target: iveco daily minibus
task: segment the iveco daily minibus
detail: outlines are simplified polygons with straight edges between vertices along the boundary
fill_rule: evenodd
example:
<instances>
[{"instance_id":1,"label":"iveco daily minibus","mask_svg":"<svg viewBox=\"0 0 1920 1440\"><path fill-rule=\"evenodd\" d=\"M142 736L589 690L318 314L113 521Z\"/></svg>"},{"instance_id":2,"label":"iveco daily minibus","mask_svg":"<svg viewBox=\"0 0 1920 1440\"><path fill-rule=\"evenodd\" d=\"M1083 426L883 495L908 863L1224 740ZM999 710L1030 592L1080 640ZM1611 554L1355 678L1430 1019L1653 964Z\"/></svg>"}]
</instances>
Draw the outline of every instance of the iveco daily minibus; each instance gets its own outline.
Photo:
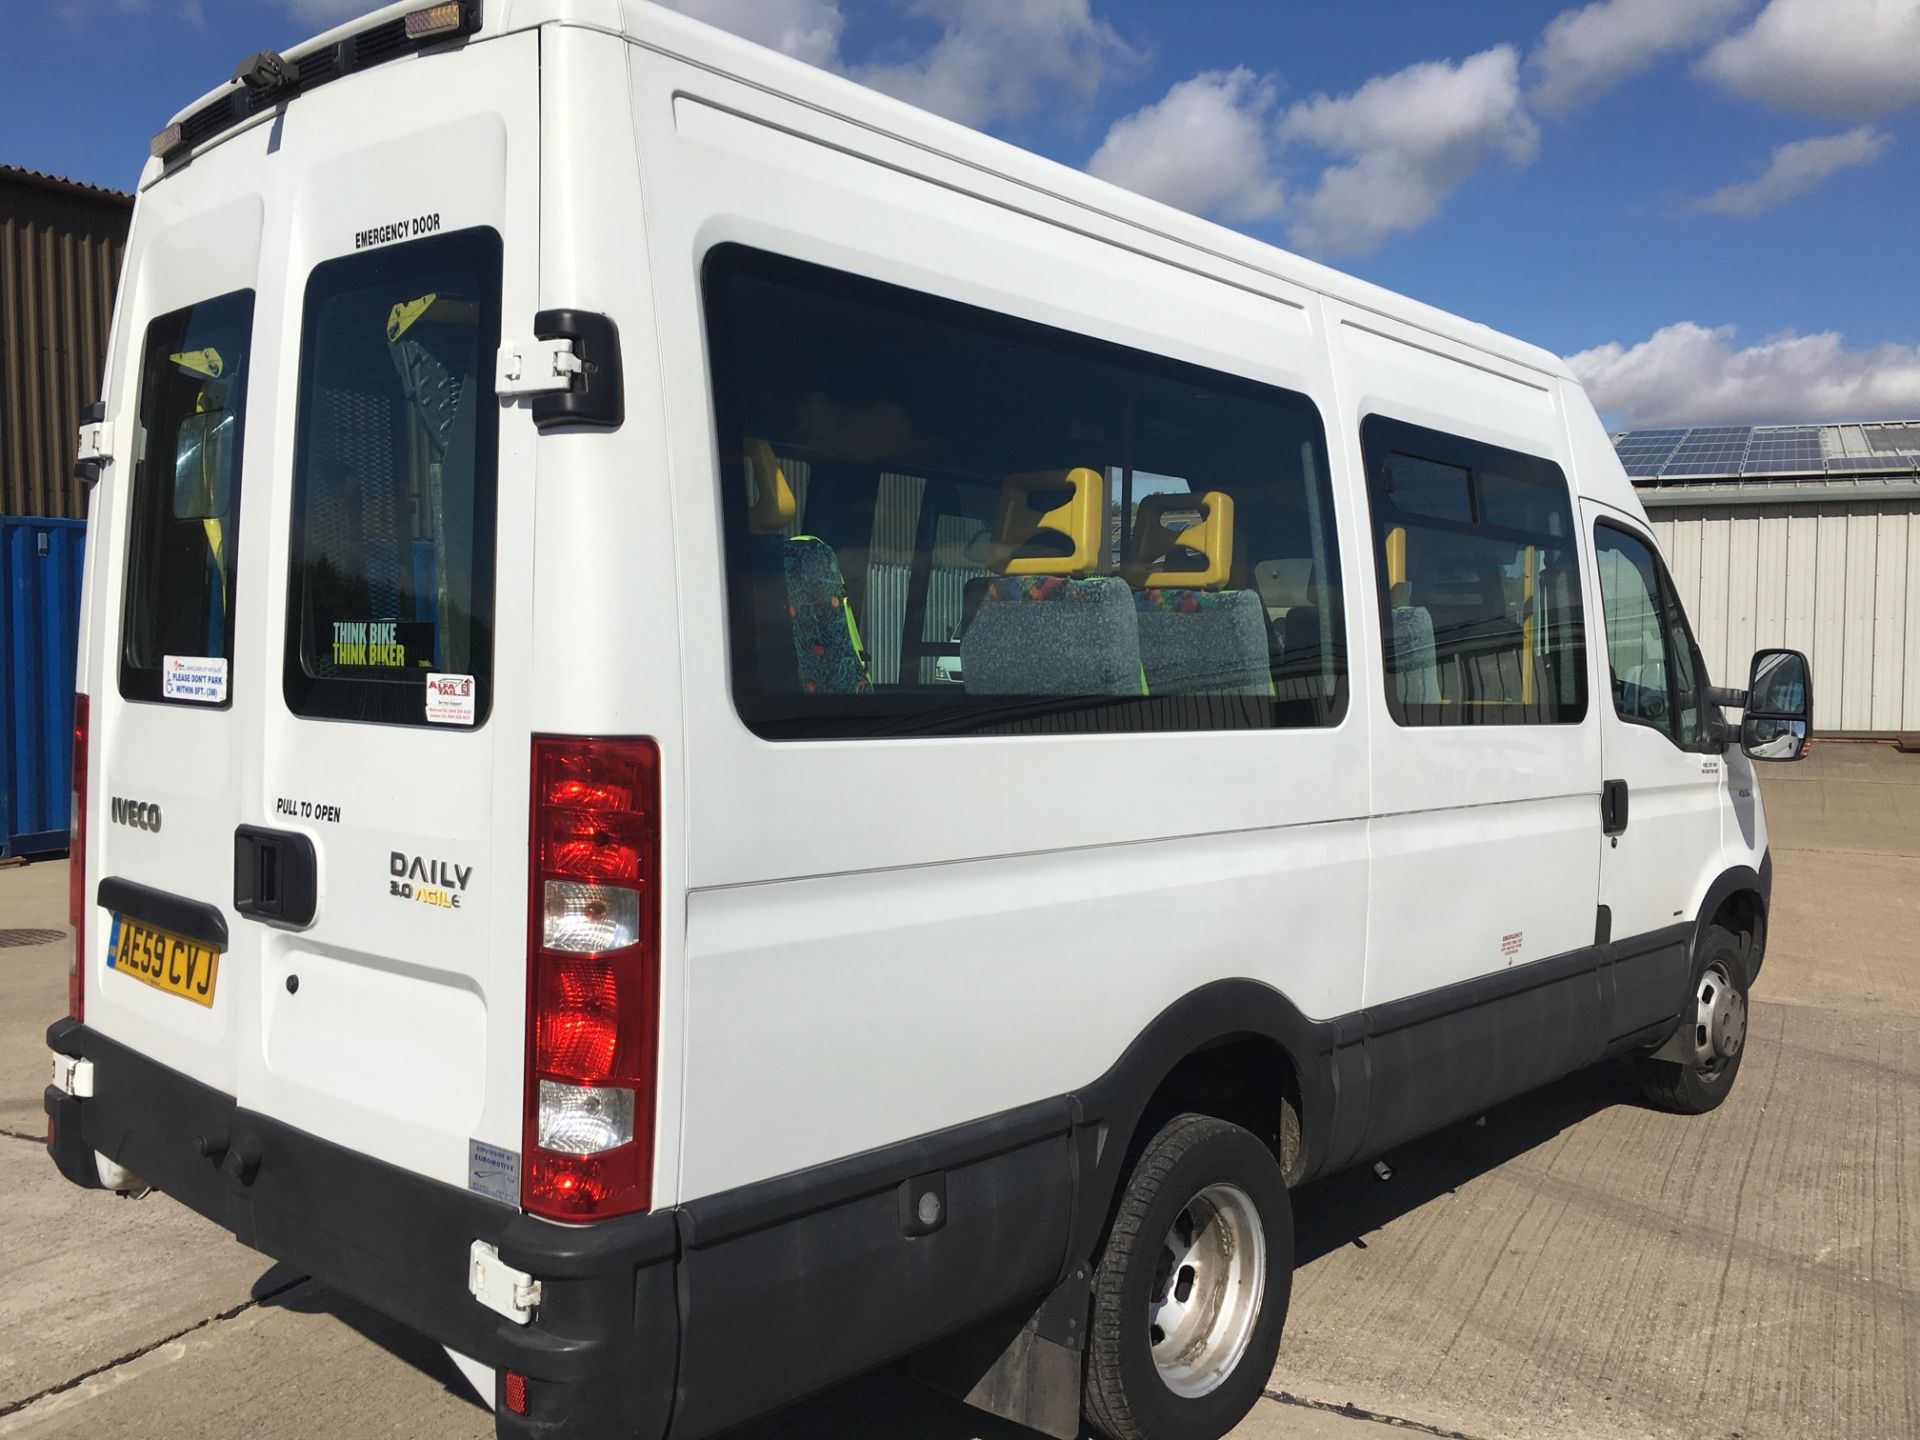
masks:
<instances>
[{"instance_id":1,"label":"iveco daily minibus","mask_svg":"<svg viewBox=\"0 0 1920 1440\"><path fill-rule=\"evenodd\" d=\"M52 1026L51 1155L77 1185L162 1193L447 1346L495 1406L500 1435L697 1439L884 1362L1061 1437L1086 1421L1112 1440L1212 1440L1245 1414L1272 1370L1290 1297L1292 1188L1602 1058L1626 1056L1655 1104L1703 1113L1734 1085L1769 917L1767 832L1750 759L1795 759L1807 741L1810 681L1800 655L1763 651L1746 692L1713 690L1640 507L1590 403L1556 357L1136 197L637 0L460 0L383 10L241 70L159 133L141 180L102 394L79 451L93 485L76 723L71 1015Z\"/></svg>"}]
</instances>

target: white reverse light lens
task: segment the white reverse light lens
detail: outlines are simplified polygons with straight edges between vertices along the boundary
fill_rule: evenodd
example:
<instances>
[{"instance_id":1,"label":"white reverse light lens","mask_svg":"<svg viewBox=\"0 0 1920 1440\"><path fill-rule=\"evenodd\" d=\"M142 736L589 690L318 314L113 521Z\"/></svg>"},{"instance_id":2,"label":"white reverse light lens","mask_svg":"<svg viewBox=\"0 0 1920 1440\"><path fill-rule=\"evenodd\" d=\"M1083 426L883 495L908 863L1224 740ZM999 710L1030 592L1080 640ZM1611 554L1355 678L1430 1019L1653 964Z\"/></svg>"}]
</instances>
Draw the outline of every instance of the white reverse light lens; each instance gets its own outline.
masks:
<instances>
[{"instance_id":1,"label":"white reverse light lens","mask_svg":"<svg viewBox=\"0 0 1920 1440\"><path fill-rule=\"evenodd\" d=\"M617 950L636 944L640 937L640 894L634 889L548 879L544 883L543 947L550 951L593 954Z\"/></svg>"},{"instance_id":2,"label":"white reverse light lens","mask_svg":"<svg viewBox=\"0 0 1920 1440\"><path fill-rule=\"evenodd\" d=\"M538 1146L544 1150L561 1154L588 1155L600 1153L630 1142L634 1136L634 1092L626 1088L590 1087L543 1079L539 1083Z\"/></svg>"}]
</instances>

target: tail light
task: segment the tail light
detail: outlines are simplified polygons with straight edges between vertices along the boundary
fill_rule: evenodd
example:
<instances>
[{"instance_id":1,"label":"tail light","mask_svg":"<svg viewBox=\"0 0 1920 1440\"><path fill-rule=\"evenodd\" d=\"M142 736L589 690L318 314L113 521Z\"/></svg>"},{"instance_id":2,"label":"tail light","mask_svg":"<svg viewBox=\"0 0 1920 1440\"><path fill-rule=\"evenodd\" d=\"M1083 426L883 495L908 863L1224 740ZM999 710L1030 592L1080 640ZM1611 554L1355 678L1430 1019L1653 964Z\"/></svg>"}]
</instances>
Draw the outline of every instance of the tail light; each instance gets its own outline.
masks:
<instances>
[{"instance_id":1,"label":"tail light","mask_svg":"<svg viewBox=\"0 0 1920 1440\"><path fill-rule=\"evenodd\" d=\"M86 875L87 841L86 825L88 790L87 773L89 745L89 698L82 693L74 698L69 859L69 917L74 933L74 949L69 971L69 1013L74 1020L84 1020L86 945Z\"/></svg>"},{"instance_id":2,"label":"tail light","mask_svg":"<svg viewBox=\"0 0 1920 1440\"><path fill-rule=\"evenodd\" d=\"M658 1023L659 756L651 739L535 738L533 742L529 906L529 1010L522 1194L523 1208L551 1218L580 1221L645 1210L651 1203Z\"/></svg>"}]
</instances>

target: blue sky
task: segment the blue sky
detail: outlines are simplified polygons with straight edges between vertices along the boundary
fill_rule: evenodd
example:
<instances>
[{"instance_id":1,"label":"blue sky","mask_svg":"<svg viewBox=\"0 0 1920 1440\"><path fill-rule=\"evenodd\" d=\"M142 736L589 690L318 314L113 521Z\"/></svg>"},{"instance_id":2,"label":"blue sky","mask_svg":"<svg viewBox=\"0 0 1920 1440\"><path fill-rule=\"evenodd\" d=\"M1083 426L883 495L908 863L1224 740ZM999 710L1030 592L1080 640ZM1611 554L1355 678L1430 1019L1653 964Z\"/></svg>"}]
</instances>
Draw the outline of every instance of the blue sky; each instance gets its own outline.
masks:
<instances>
[{"instance_id":1,"label":"blue sky","mask_svg":"<svg viewBox=\"0 0 1920 1440\"><path fill-rule=\"evenodd\" d=\"M1615 424L1755 422L1920 416L1920 0L1595 0L1588 4L1382 0L673 0L677 7L1025 146L1568 355ZM0 72L16 123L0 159L104 185L130 186L152 131L255 48L284 46L365 8L361 0L0 0L10 34Z\"/></svg>"}]
</instances>

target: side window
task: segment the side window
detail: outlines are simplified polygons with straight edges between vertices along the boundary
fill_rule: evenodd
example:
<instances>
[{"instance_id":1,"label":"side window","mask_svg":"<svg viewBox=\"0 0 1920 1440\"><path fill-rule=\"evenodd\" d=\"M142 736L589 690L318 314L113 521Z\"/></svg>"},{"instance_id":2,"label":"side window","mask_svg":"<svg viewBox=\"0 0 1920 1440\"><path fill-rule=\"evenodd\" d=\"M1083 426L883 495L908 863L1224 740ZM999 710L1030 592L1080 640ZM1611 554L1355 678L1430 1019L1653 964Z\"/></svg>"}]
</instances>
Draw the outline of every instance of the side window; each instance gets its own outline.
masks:
<instances>
[{"instance_id":1,"label":"side window","mask_svg":"<svg viewBox=\"0 0 1920 1440\"><path fill-rule=\"evenodd\" d=\"M241 290L155 318L148 328L139 384L137 449L131 492L119 683L127 699L224 706L228 702L234 628L232 605L236 573L241 466L254 294Z\"/></svg>"},{"instance_id":2,"label":"side window","mask_svg":"<svg viewBox=\"0 0 1920 1440\"><path fill-rule=\"evenodd\" d=\"M1586 671L1580 582L1570 495L1562 470L1550 461L1375 415L1361 427L1380 590L1387 707L1402 726L1509 724L1578 724L1586 714Z\"/></svg>"},{"instance_id":3,"label":"side window","mask_svg":"<svg viewBox=\"0 0 1920 1440\"><path fill-rule=\"evenodd\" d=\"M1623 719L1657 728L1686 750L1700 747L1705 731L1701 673L1695 646L1672 586L1648 542L1618 526L1602 523L1595 530L1595 551L1604 611L1615 712Z\"/></svg>"},{"instance_id":4,"label":"side window","mask_svg":"<svg viewBox=\"0 0 1920 1440\"><path fill-rule=\"evenodd\" d=\"M297 715L398 724L480 725L490 709L497 423L489 369L498 344L502 246L494 230L474 229L342 257L316 266L306 289L300 367L284 682L287 705Z\"/></svg>"},{"instance_id":5,"label":"side window","mask_svg":"<svg viewBox=\"0 0 1920 1440\"><path fill-rule=\"evenodd\" d=\"M704 277L720 457L733 695L744 722L767 738L1308 727L1336 724L1344 712L1346 683L1339 572L1323 422L1306 396L823 268L726 245L708 256Z\"/></svg>"}]
</instances>

